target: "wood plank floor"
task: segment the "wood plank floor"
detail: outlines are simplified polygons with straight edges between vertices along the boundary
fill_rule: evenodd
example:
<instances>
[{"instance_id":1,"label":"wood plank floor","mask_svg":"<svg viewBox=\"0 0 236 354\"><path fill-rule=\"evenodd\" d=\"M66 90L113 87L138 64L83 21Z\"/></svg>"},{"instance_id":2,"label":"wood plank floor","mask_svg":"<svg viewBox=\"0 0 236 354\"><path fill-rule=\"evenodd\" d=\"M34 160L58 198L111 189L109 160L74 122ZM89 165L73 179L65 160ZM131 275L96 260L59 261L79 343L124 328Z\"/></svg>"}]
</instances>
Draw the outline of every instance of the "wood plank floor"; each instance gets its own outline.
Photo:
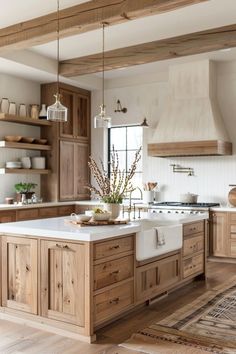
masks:
<instances>
[{"instance_id":1,"label":"wood plank floor","mask_svg":"<svg viewBox=\"0 0 236 354\"><path fill-rule=\"evenodd\" d=\"M42 331L18 324L3 320L0 320L0 354L19 354L23 353L34 354L129 354L138 354L138 352L130 351L126 349L117 347L117 345L130 337L132 333L171 314L174 311L186 304L191 302L197 297L216 285L220 284L230 277L236 274L236 264L230 264L210 262L208 265L209 269L209 278L207 282L197 281L188 285L181 289L174 292L162 300L150 306L142 308L135 312L98 331L97 342L91 345L50 333Z\"/></svg>"}]
</instances>

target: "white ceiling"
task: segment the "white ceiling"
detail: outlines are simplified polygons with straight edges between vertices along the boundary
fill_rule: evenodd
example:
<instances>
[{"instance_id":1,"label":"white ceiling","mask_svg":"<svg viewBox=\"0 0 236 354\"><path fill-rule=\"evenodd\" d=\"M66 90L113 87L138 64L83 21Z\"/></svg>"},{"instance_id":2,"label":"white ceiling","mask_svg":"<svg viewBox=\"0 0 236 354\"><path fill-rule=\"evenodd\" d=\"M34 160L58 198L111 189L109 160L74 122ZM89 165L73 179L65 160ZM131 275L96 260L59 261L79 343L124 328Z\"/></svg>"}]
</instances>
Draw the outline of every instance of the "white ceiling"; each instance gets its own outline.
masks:
<instances>
[{"instance_id":1,"label":"white ceiling","mask_svg":"<svg viewBox=\"0 0 236 354\"><path fill-rule=\"evenodd\" d=\"M210 0L210 1L186 7L175 11L143 18L106 28L105 41L105 49L109 50L141 43L175 36L207 29L236 23L236 0ZM30 76L34 80L45 82L46 77L50 81L55 72L56 44L55 41L49 43L31 48L23 52L19 61L20 55L16 56L13 52L8 55L4 55L4 59L0 60L0 71L9 72L18 75L28 77ZM0 28L55 11L56 5L56 0L34 0L32 5L32 0L24 0L23 2L18 0L0 0L0 8L4 8L4 18L1 18ZM194 60L198 58L208 58L219 61L230 60L236 60L236 49L232 49L231 51L227 52L222 51L202 54L202 55L159 62L106 72L106 79L111 80L128 77L135 77L139 75L149 74L168 70L168 66L173 62ZM96 53L101 51L101 30L97 30L63 39L61 39L60 44L61 51L59 56L62 60ZM64 8L87 1L85 0L60 0L60 7ZM100 74L83 77L85 82L87 78L93 86L95 78L100 79ZM29 60L30 55L34 57L38 56L38 62L42 63L40 68L35 68L37 60ZM52 59L51 69L46 61L48 58ZM74 82L79 80L80 84L84 80L81 78L73 78ZM45 60L45 72L43 69L43 63ZM16 63L14 67L14 60Z\"/></svg>"}]
</instances>

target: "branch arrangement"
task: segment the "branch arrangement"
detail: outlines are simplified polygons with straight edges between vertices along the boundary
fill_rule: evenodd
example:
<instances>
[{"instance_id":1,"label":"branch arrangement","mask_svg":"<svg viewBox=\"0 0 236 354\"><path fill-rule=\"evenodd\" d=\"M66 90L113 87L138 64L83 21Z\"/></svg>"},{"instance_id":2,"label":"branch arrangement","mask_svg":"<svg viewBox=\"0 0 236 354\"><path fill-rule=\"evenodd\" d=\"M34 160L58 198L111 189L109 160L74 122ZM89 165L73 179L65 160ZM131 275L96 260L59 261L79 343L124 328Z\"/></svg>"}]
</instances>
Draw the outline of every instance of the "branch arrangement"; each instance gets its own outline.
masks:
<instances>
[{"instance_id":1,"label":"branch arrangement","mask_svg":"<svg viewBox=\"0 0 236 354\"><path fill-rule=\"evenodd\" d=\"M127 172L124 170L120 170L119 165L119 159L117 151L115 151L113 146L112 150L110 163L111 169L110 178L109 178L104 166L103 162L101 160L101 167L99 167L94 159L90 155L88 165L94 177L97 184L97 187L90 185L87 188L94 193L106 203L114 203L118 204L121 203L125 195L126 194L133 191L136 188L133 186L131 181L134 175L137 168L137 165L141 158L141 147L136 151L134 160L131 166Z\"/></svg>"}]
</instances>

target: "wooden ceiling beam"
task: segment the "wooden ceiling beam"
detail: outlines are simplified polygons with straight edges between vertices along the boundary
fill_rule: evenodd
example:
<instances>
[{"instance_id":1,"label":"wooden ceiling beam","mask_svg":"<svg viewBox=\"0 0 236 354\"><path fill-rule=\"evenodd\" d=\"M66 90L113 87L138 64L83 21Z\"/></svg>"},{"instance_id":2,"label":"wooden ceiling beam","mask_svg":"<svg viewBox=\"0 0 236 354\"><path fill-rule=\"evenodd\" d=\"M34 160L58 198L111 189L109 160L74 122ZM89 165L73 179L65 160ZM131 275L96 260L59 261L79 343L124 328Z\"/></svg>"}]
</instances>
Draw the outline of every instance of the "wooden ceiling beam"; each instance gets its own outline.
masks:
<instances>
[{"instance_id":1,"label":"wooden ceiling beam","mask_svg":"<svg viewBox=\"0 0 236 354\"><path fill-rule=\"evenodd\" d=\"M105 52L105 70L107 71L137 65L149 63L164 60L193 55L235 47L236 47L236 24L221 27L171 38L159 40ZM62 76L71 77L88 74L96 73L102 71L102 53L81 57L63 61L60 64L60 73Z\"/></svg>"},{"instance_id":2,"label":"wooden ceiling beam","mask_svg":"<svg viewBox=\"0 0 236 354\"><path fill-rule=\"evenodd\" d=\"M210 0L120 0L93 0L60 11L60 37L64 37L73 35L97 29L101 27L101 23L105 22L112 25L139 18L146 16L175 10L179 8ZM50 14L36 18L4 28L0 29L0 54L8 50L17 49L22 49L46 43L56 39L57 17L57 13L55 12Z\"/></svg>"}]
</instances>

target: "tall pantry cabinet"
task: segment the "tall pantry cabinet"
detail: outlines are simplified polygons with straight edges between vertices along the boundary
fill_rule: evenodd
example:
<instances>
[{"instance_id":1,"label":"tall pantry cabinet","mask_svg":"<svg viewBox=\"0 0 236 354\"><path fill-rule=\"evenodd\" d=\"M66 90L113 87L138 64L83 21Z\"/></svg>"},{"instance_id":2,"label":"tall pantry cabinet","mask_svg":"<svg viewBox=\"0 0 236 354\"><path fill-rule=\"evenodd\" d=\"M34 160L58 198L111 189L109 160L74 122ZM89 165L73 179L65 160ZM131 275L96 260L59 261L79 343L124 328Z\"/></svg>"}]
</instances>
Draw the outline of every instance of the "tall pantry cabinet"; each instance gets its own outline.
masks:
<instances>
[{"instance_id":1,"label":"tall pantry cabinet","mask_svg":"<svg viewBox=\"0 0 236 354\"><path fill-rule=\"evenodd\" d=\"M68 121L64 123L53 122L52 127L42 127L42 134L48 141L52 148L51 150L44 153L47 159L48 167L51 171L50 175L41 176L41 193L44 201L57 201L78 200L89 199L89 190L85 188L90 179L88 164L88 159L90 151L90 114L91 96L89 91L61 83L59 85L59 92L61 95L61 101L68 109ZM57 87L56 83L50 83L41 85L41 102L46 104L47 106L53 104L55 101L54 95L57 91Z\"/></svg>"}]
</instances>

